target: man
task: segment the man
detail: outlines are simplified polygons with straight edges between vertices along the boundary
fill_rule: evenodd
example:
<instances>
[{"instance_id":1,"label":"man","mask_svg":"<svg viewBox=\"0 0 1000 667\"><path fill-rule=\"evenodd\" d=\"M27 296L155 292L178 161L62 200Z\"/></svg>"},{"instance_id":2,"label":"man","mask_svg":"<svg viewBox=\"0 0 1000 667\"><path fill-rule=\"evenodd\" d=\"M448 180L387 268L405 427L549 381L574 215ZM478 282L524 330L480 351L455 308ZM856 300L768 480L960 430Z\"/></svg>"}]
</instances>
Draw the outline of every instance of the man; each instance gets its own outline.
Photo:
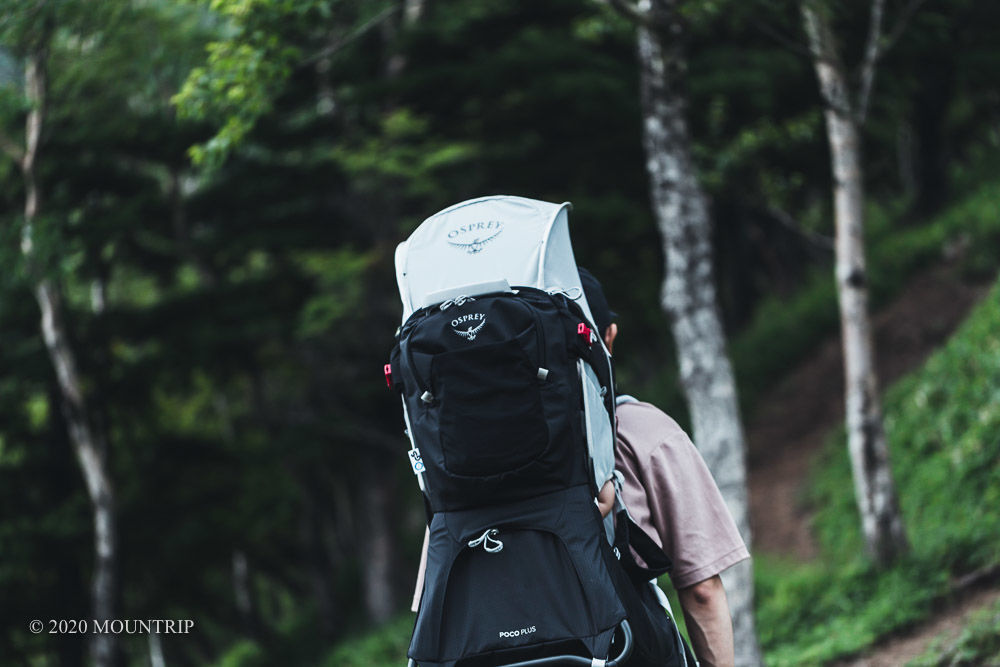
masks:
<instances>
[{"instance_id":1,"label":"man","mask_svg":"<svg viewBox=\"0 0 1000 667\"><path fill-rule=\"evenodd\" d=\"M689 438L673 419L655 407L628 396L619 396L617 408L616 467L625 478L621 496L635 523L659 545L673 562L671 580L677 590L693 648L700 663L706 667L735 664L732 623L727 600L719 573L750 556L708 468ZM599 282L585 269L580 268L580 278L595 322L609 350L613 351L618 328ZM426 533L412 607L417 612L422 591L427 554ZM604 514L611 506L602 489L599 506Z\"/></svg>"},{"instance_id":2,"label":"man","mask_svg":"<svg viewBox=\"0 0 1000 667\"><path fill-rule=\"evenodd\" d=\"M671 580L678 593L693 648L701 665L732 665L734 661L732 622L720 572L749 557L748 551L705 463L687 435L674 420L657 408L628 396L619 396L617 408L617 440L616 467L624 476L623 499L634 521L660 545L673 562ZM619 331L600 284L587 270L580 268L580 278L596 324L611 352Z\"/></svg>"}]
</instances>

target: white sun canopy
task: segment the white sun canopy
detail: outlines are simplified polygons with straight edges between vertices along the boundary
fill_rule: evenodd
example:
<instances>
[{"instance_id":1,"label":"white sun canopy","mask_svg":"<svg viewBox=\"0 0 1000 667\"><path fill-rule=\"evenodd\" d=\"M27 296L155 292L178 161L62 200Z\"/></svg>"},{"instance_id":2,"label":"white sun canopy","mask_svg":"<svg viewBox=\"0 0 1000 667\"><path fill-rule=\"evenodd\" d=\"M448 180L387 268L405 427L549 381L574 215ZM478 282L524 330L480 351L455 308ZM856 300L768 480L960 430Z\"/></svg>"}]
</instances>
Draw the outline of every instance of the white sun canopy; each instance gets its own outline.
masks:
<instances>
[{"instance_id":1,"label":"white sun canopy","mask_svg":"<svg viewBox=\"0 0 1000 667\"><path fill-rule=\"evenodd\" d=\"M577 301L592 324L593 318L583 293L570 239L568 224L569 203L555 204L521 197L497 195L468 200L454 205L426 219L396 250L395 263L404 321L417 309L440 302L449 297L496 291L497 285L528 286L546 290L561 289Z\"/></svg>"}]
</instances>

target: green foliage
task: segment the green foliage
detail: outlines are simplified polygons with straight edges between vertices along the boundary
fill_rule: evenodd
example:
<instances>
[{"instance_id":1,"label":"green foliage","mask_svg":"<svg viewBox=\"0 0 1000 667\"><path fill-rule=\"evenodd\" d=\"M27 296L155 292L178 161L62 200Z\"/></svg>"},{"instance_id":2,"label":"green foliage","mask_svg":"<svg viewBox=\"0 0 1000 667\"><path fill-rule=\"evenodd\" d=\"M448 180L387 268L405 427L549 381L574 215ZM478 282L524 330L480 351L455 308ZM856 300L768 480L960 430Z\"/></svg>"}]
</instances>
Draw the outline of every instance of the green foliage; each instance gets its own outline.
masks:
<instances>
[{"instance_id":1,"label":"green foliage","mask_svg":"<svg viewBox=\"0 0 1000 667\"><path fill-rule=\"evenodd\" d=\"M257 45L243 43L213 42L208 47L208 67L195 69L174 99L181 112L181 117L200 120L224 118L222 126L216 135L205 144L191 148L191 156L195 163L214 166L240 142L253 127L256 120L272 108L272 99L291 72L291 64L299 54L294 48L281 48L277 39L272 37Z\"/></svg>"},{"instance_id":2,"label":"green foliage","mask_svg":"<svg viewBox=\"0 0 1000 667\"><path fill-rule=\"evenodd\" d=\"M811 502L816 509L815 530L826 555L822 564L803 566L763 562L758 569L759 626L769 665L815 664L860 651L880 636L924 618L934 610L933 603L947 593L951 579L1000 560L1000 483L994 465L1000 453L1000 301L1000 281L947 344L930 358L922 369L898 382L887 392L885 411L895 478L913 554L881 572L863 557L859 525L843 431L831 441L829 450L812 475Z\"/></svg>"},{"instance_id":3,"label":"green foliage","mask_svg":"<svg viewBox=\"0 0 1000 667\"><path fill-rule=\"evenodd\" d=\"M213 667L263 667L268 664L264 659L262 650L256 643L250 640L241 640L224 652Z\"/></svg>"},{"instance_id":4,"label":"green foliage","mask_svg":"<svg viewBox=\"0 0 1000 667\"><path fill-rule=\"evenodd\" d=\"M0 0L0 128L15 145L24 139L23 57L48 38L49 105L38 167L43 196L35 241L50 275L63 291L70 346L77 353L94 423L107 425L120 524L123 617L195 617L201 641L165 644L168 662L238 664L396 663L405 649L409 617L394 623L383 638L332 654L329 643L367 628L362 591L369 491L379 483L395 542L392 590L403 600L416 559L422 512L405 460L398 406L378 377L399 318L391 250L423 217L458 200L500 191L574 203L573 234L576 256L602 278L625 330L618 359L624 389L651 387L650 395L678 396L666 319L658 305L663 252L648 207L632 25L600 4L569 0L427 3L423 17L409 25L398 2L350 0L44 0ZM812 70L755 27L763 21L790 34L798 28L793 5L718 1L684 4L691 29L689 82L696 160L712 197L725 310L733 330L755 323L737 366L745 386L762 387L835 325L831 280L822 257L766 214L779 207L814 232L829 233L827 165ZM68 618L88 614L92 536L86 491L67 439L52 368L38 333L38 311L19 254L19 220L24 190L18 165L0 161L0 600L0 656L18 663L83 662L83 644L57 646L28 632L23 620L63 610ZM923 36L912 48L902 39L879 82L903 82L872 109L870 190L879 201L899 199L895 157L900 128L909 127L914 63L955 55L953 44L978 45L958 54L951 110L940 128L960 192L992 170L983 165L997 144L995 52L989 21L957 15L971 4L956 0L957 11L929 2L913 20ZM874 206L873 262L888 265L887 294L947 245L965 249L970 274L987 275L997 266L995 187L975 199L944 234L908 226L898 206ZM244 553L257 617L247 620L233 608L233 557ZM124 645L128 663L142 663L147 648L140 640ZM875 588L875 578L859 566L854 579L831 579ZM837 594L815 589L827 610L837 608Z\"/></svg>"},{"instance_id":5,"label":"green foliage","mask_svg":"<svg viewBox=\"0 0 1000 667\"><path fill-rule=\"evenodd\" d=\"M932 601L941 595L946 586L945 575L933 567L919 562L907 561L885 571L878 571L872 565L852 559L837 565L816 565L804 566L788 563L759 562L757 569L758 629L768 665L816 665L864 649L881 636L925 617L932 609Z\"/></svg>"},{"instance_id":6,"label":"green foliage","mask_svg":"<svg viewBox=\"0 0 1000 667\"><path fill-rule=\"evenodd\" d=\"M1000 664L1000 601L989 608L980 610L971 616L968 624L962 631L958 638L952 641L946 641L945 637L936 638L921 656L907 663L907 667L973 667Z\"/></svg>"},{"instance_id":7,"label":"green foliage","mask_svg":"<svg viewBox=\"0 0 1000 667\"><path fill-rule=\"evenodd\" d=\"M469 142L441 140L437 135L429 131L429 122L405 107L385 112L375 133L354 140L346 139L332 150L331 158L352 180L359 190L377 196L388 187L394 188L396 195L419 201L426 200L447 201L449 194L443 184L448 182L447 175L468 166L477 154L477 147Z\"/></svg>"},{"instance_id":8,"label":"green foliage","mask_svg":"<svg viewBox=\"0 0 1000 667\"><path fill-rule=\"evenodd\" d=\"M363 293L362 280L365 271L370 269L374 257L361 255L346 248L333 253L319 252L301 252L295 259L305 273L317 281L319 288L316 294L305 303L300 316L298 335L304 338L320 335L332 330L361 305Z\"/></svg>"},{"instance_id":9,"label":"green foliage","mask_svg":"<svg viewBox=\"0 0 1000 667\"><path fill-rule=\"evenodd\" d=\"M341 643L329 653L321 664L325 667L388 667L398 665L405 660L414 621L413 614L407 613L373 632L361 637Z\"/></svg>"},{"instance_id":10,"label":"green foliage","mask_svg":"<svg viewBox=\"0 0 1000 667\"><path fill-rule=\"evenodd\" d=\"M869 205L866 228L871 296L874 308L886 302L899 291L909 277L926 267L942 260L949 248L954 247L960 254L963 273L971 278L987 277L1000 266L1000 215L995 204L1000 198L1000 181L989 180L975 186L970 193L926 223L906 227L897 207ZM757 399L772 385L773 379L795 365L826 336L835 331L839 320L832 267L813 270L803 281L802 286L792 296L773 295L761 300L751 323L731 340L730 348L744 410L749 412Z\"/></svg>"},{"instance_id":11,"label":"green foliage","mask_svg":"<svg viewBox=\"0 0 1000 667\"><path fill-rule=\"evenodd\" d=\"M208 121L219 127L210 139L191 148L190 154L195 163L210 168L217 168L234 149L241 144L260 119L273 110L276 100L286 91L289 80L297 68L315 62L316 54L304 53L304 45L318 42L327 56L335 54L351 37L355 20L362 25L384 9L372 7L372 3L330 2L322 0L211 0L210 5L221 21L220 38L207 44L207 63L192 70L183 86L173 99L182 118Z\"/></svg>"}]
</instances>

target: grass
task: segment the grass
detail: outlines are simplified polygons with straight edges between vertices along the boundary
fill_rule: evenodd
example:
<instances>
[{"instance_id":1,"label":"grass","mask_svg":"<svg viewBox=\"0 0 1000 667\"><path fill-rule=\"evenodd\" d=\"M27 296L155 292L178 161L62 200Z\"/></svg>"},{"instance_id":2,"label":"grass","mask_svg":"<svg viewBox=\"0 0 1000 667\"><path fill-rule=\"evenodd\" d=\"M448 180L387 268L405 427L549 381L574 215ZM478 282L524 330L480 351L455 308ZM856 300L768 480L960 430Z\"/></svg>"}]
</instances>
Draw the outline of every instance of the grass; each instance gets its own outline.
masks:
<instances>
[{"instance_id":1,"label":"grass","mask_svg":"<svg viewBox=\"0 0 1000 667\"><path fill-rule=\"evenodd\" d=\"M404 663L415 616L411 613L405 613L386 625L370 634L344 642L333 649L322 664L331 667L375 667L383 665L397 667Z\"/></svg>"},{"instance_id":2,"label":"grass","mask_svg":"<svg viewBox=\"0 0 1000 667\"><path fill-rule=\"evenodd\" d=\"M957 576L1000 561L1000 478L995 465L1000 456L1000 282L951 339L931 357L922 369L898 382L887 392L885 413L894 473L912 549L910 556L882 571L860 555L863 550L843 432L837 433L813 474L810 501L816 509L815 531L825 555L824 562L803 567L765 561L758 566L758 625L769 665L813 665L862 651L880 636L926 618Z\"/></svg>"},{"instance_id":3,"label":"grass","mask_svg":"<svg viewBox=\"0 0 1000 667\"><path fill-rule=\"evenodd\" d=\"M989 609L983 609L974 614L967 626L955 641L948 643L944 637L939 637L934 640L923 655L908 663L908 667L977 667L983 665L1000 665L1000 600Z\"/></svg>"}]
</instances>

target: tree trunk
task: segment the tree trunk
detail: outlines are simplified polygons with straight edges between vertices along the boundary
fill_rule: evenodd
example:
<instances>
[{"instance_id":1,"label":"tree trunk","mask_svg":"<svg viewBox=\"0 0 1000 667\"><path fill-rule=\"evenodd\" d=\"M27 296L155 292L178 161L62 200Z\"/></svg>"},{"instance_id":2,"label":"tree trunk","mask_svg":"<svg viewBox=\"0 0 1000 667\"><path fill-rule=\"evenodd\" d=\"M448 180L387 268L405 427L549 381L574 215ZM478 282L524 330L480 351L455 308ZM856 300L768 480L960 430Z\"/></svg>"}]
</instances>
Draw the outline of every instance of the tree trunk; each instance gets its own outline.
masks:
<instances>
[{"instance_id":1,"label":"tree trunk","mask_svg":"<svg viewBox=\"0 0 1000 667\"><path fill-rule=\"evenodd\" d=\"M363 600L367 616L375 625L387 622L396 609L393 585L393 556L395 547L389 514L391 506L390 469L373 461L366 466L362 495L365 520L363 524L363 550L361 554Z\"/></svg>"},{"instance_id":2,"label":"tree trunk","mask_svg":"<svg viewBox=\"0 0 1000 667\"><path fill-rule=\"evenodd\" d=\"M70 346L60 293L55 283L44 275L36 260L33 234L41 204L41 194L37 179L36 167L45 111L47 87L46 69L46 48L37 48L28 56L25 71L25 89L32 107L26 122L26 145L21 164L25 185L25 201L22 251L28 271L35 283L34 291L41 313L41 333L56 374L61 396L62 409L69 433L69 438L82 471L93 510L95 554L92 587L93 617L100 621L113 619L115 607L117 542L114 494L106 459L106 445L92 428L75 356ZM91 635L90 651L95 667L108 667L116 663L116 637L110 633Z\"/></svg>"},{"instance_id":3,"label":"tree trunk","mask_svg":"<svg viewBox=\"0 0 1000 667\"><path fill-rule=\"evenodd\" d=\"M306 474L299 478L299 485L302 490L302 511L300 531L304 550L305 569L308 573L312 592L317 604L320 629L324 639L328 641L335 639L342 624L342 618L334 595L335 583L330 567L330 562L324 538L323 496L317 492L316 485Z\"/></svg>"},{"instance_id":4,"label":"tree trunk","mask_svg":"<svg viewBox=\"0 0 1000 667\"><path fill-rule=\"evenodd\" d=\"M852 106L844 67L839 57L832 31L823 10L803 1L801 10L823 98L826 102L825 117L831 158L836 236L836 276L845 366L847 433L857 502L868 552L879 564L886 564L908 548L891 472L874 361L873 341L868 310L868 295L863 233L864 215L863 173L859 132Z\"/></svg>"},{"instance_id":5,"label":"tree trunk","mask_svg":"<svg viewBox=\"0 0 1000 667\"><path fill-rule=\"evenodd\" d=\"M163 649L159 634L152 632L148 635L149 659L150 667L166 667Z\"/></svg>"},{"instance_id":6,"label":"tree trunk","mask_svg":"<svg viewBox=\"0 0 1000 667\"><path fill-rule=\"evenodd\" d=\"M728 356L718 308L712 261L711 226L706 202L693 165L682 80L686 62L679 42L684 30L674 7L663 0L645 0L639 6L648 15L665 18L670 23L657 30L640 24L638 46L641 81L644 139L654 212L662 237L666 266L661 302L671 318L682 382L692 418L693 440L704 457L747 544L751 544L747 505L744 436L740 419L734 379ZM725 572L723 577L733 617L737 665L758 665L762 663L754 622L752 565L748 561Z\"/></svg>"},{"instance_id":7,"label":"tree trunk","mask_svg":"<svg viewBox=\"0 0 1000 667\"><path fill-rule=\"evenodd\" d=\"M244 635L256 641L260 641L262 637L261 625L258 609L257 602L252 583L249 561L245 552L239 548L234 548L232 555L232 580L235 604L241 623Z\"/></svg>"},{"instance_id":8,"label":"tree trunk","mask_svg":"<svg viewBox=\"0 0 1000 667\"><path fill-rule=\"evenodd\" d=\"M425 14L430 0L403 0L401 11L401 16L398 21L390 19L383 24L383 38L387 44L392 45L396 40L400 28L411 28L419 22ZM408 66L406 55L398 52L387 58L385 72L388 79L398 78Z\"/></svg>"}]
</instances>

